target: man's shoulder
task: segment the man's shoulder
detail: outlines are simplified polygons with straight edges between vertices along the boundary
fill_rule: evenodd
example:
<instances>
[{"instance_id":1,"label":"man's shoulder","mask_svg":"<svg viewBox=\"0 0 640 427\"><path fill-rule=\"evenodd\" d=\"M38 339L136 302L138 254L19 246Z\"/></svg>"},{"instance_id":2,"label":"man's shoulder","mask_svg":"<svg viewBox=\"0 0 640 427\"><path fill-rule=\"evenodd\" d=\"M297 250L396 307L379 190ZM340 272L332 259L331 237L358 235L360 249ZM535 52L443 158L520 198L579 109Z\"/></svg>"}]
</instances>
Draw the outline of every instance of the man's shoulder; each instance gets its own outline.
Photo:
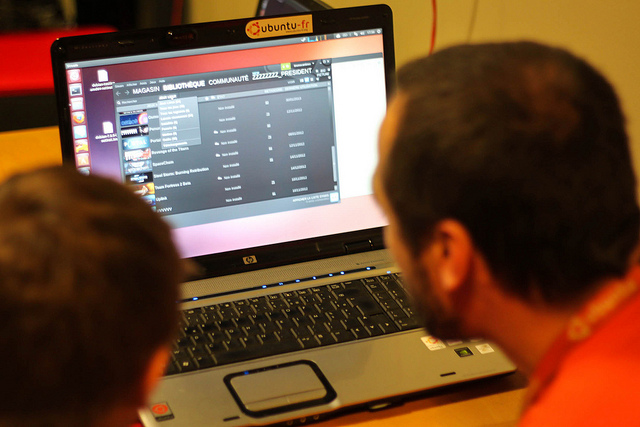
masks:
<instances>
[{"instance_id":1,"label":"man's shoulder","mask_svg":"<svg viewBox=\"0 0 640 427\"><path fill-rule=\"evenodd\" d=\"M640 414L637 410L637 385L640 381L640 321L640 295L636 295L589 338L574 347L564 358L553 380L541 394L535 404L528 408L521 422L520 426L570 426L574 425L609 426L625 423L640 424ZM606 415L599 411L606 409Z\"/></svg>"},{"instance_id":2,"label":"man's shoulder","mask_svg":"<svg viewBox=\"0 0 640 427\"><path fill-rule=\"evenodd\" d=\"M596 357L585 359L575 363L567 360L568 367L562 369L533 405L527 409L520 423L520 427L539 426L594 426L635 425L640 424L640 413L637 409L637 385L640 380L640 355L617 358L607 356L603 359ZM625 352L629 349L621 348L619 352Z\"/></svg>"}]
</instances>

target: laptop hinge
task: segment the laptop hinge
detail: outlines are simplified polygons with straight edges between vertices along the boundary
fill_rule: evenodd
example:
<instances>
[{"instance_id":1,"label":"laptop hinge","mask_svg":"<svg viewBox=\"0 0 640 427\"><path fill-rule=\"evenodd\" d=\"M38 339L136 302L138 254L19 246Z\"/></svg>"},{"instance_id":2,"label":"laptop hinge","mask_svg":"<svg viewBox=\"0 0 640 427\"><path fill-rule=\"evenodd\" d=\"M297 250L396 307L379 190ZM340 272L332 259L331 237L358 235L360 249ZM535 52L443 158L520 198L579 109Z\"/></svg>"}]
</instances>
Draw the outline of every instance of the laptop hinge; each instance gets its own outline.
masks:
<instances>
[{"instance_id":1,"label":"laptop hinge","mask_svg":"<svg viewBox=\"0 0 640 427\"><path fill-rule=\"evenodd\" d=\"M373 244L371 240L366 240L362 241L354 242L344 244L345 254L352 254L369 251L373 249Z\"/></svg>"}]
</instances>

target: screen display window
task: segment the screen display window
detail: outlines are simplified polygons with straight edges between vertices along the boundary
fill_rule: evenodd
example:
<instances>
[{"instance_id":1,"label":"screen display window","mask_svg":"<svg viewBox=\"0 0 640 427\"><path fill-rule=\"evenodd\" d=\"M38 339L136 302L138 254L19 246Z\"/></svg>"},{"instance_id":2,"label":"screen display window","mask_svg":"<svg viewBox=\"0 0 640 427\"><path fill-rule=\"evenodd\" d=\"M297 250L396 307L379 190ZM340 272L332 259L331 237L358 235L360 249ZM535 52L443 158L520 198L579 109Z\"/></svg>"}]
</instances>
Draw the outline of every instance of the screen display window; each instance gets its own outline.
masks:
<instances>
[{"instance_id":1,"label":"screen display window","mask_svg":"<svg viewBox=\"0 0 640 427\"><path fill-rule=\"evenodd\" d=\"M182 255L191 257L381 226L386 222L372 198L371 179L376 162L377 131L387 107L381 29L372 29L351 34L332 34L264 42L250 45L156 54L138 58L129 57L66 64L76 161L79 171L107 175L130 186L171 224Z\"/></svg>"}]
</instances>

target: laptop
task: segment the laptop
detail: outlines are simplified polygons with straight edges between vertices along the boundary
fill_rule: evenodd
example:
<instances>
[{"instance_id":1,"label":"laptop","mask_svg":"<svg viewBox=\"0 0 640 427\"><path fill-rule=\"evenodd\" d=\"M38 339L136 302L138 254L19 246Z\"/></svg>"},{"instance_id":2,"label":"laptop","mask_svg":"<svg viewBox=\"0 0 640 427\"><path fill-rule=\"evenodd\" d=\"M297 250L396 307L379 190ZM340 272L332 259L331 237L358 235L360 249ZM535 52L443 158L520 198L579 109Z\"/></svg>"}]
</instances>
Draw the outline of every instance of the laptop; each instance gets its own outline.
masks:
<instances>
[{"instance_id":1,"label":"laptop","mask_svg":"<svg viewBox=\"0 0 640 427\"><path fill-rule=\"evenodd\" d=\"M139 416L145 426L221 426L294 424L320 420L350 409L380 408L429 389L512 372L516 368L494 344L482 340L442 342L421 328L402 286L402 275L383 246L382 230L387 221L372 197L371 179L377 160L377 136L394 76L393 14L387 6L377 5L297 14L58 39L51 48L63 159L83 173L105 175L132 188L171 224L179 252L199 265L201 276L181 286L182 321L167 373Z\"/></svg>"},{"instance_id":2,"label":"laptop","mask_svg":"<svg viewBox=\"0 0 640 427\"><path fill-rule=\"evenodd\" d=\"M332 8L321 0L259 0L255 16L259 17L266 16L287 14L329 9Z\"/></svg>"}]
</instances>

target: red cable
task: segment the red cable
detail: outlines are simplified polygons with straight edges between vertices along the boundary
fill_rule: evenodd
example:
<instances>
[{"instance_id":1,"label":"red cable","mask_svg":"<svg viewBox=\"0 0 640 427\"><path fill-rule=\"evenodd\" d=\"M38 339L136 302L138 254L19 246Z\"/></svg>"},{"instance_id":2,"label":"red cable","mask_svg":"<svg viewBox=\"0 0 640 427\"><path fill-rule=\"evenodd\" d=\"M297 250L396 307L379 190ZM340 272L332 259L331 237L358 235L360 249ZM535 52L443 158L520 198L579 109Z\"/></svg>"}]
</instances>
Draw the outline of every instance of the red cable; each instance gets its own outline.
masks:
<instances>
[{"instance_id":1,"label":"red cable","mask_svg":"<svg viewBox=\"0 0 640 427\"><path fill-rule=\"evenodd\" d=\"M184 2L183 0L175 0L173 1L172 2L172 10L171 14L170 25L180 25L184 22L182 22L183 17L182 14L183 10Z\"/></svg>"},{"instance_id":2,"label":"red cable","mask_svg":"<svg viewBox=\"0 0 640 427\"><path fill-rule=\"evenodd\" d=\"M432 0L432 24L431 41L430 45L429 54L431 54L434 50L436 38L437 20L437 0Z\"/></svg>"}]
</instances>

